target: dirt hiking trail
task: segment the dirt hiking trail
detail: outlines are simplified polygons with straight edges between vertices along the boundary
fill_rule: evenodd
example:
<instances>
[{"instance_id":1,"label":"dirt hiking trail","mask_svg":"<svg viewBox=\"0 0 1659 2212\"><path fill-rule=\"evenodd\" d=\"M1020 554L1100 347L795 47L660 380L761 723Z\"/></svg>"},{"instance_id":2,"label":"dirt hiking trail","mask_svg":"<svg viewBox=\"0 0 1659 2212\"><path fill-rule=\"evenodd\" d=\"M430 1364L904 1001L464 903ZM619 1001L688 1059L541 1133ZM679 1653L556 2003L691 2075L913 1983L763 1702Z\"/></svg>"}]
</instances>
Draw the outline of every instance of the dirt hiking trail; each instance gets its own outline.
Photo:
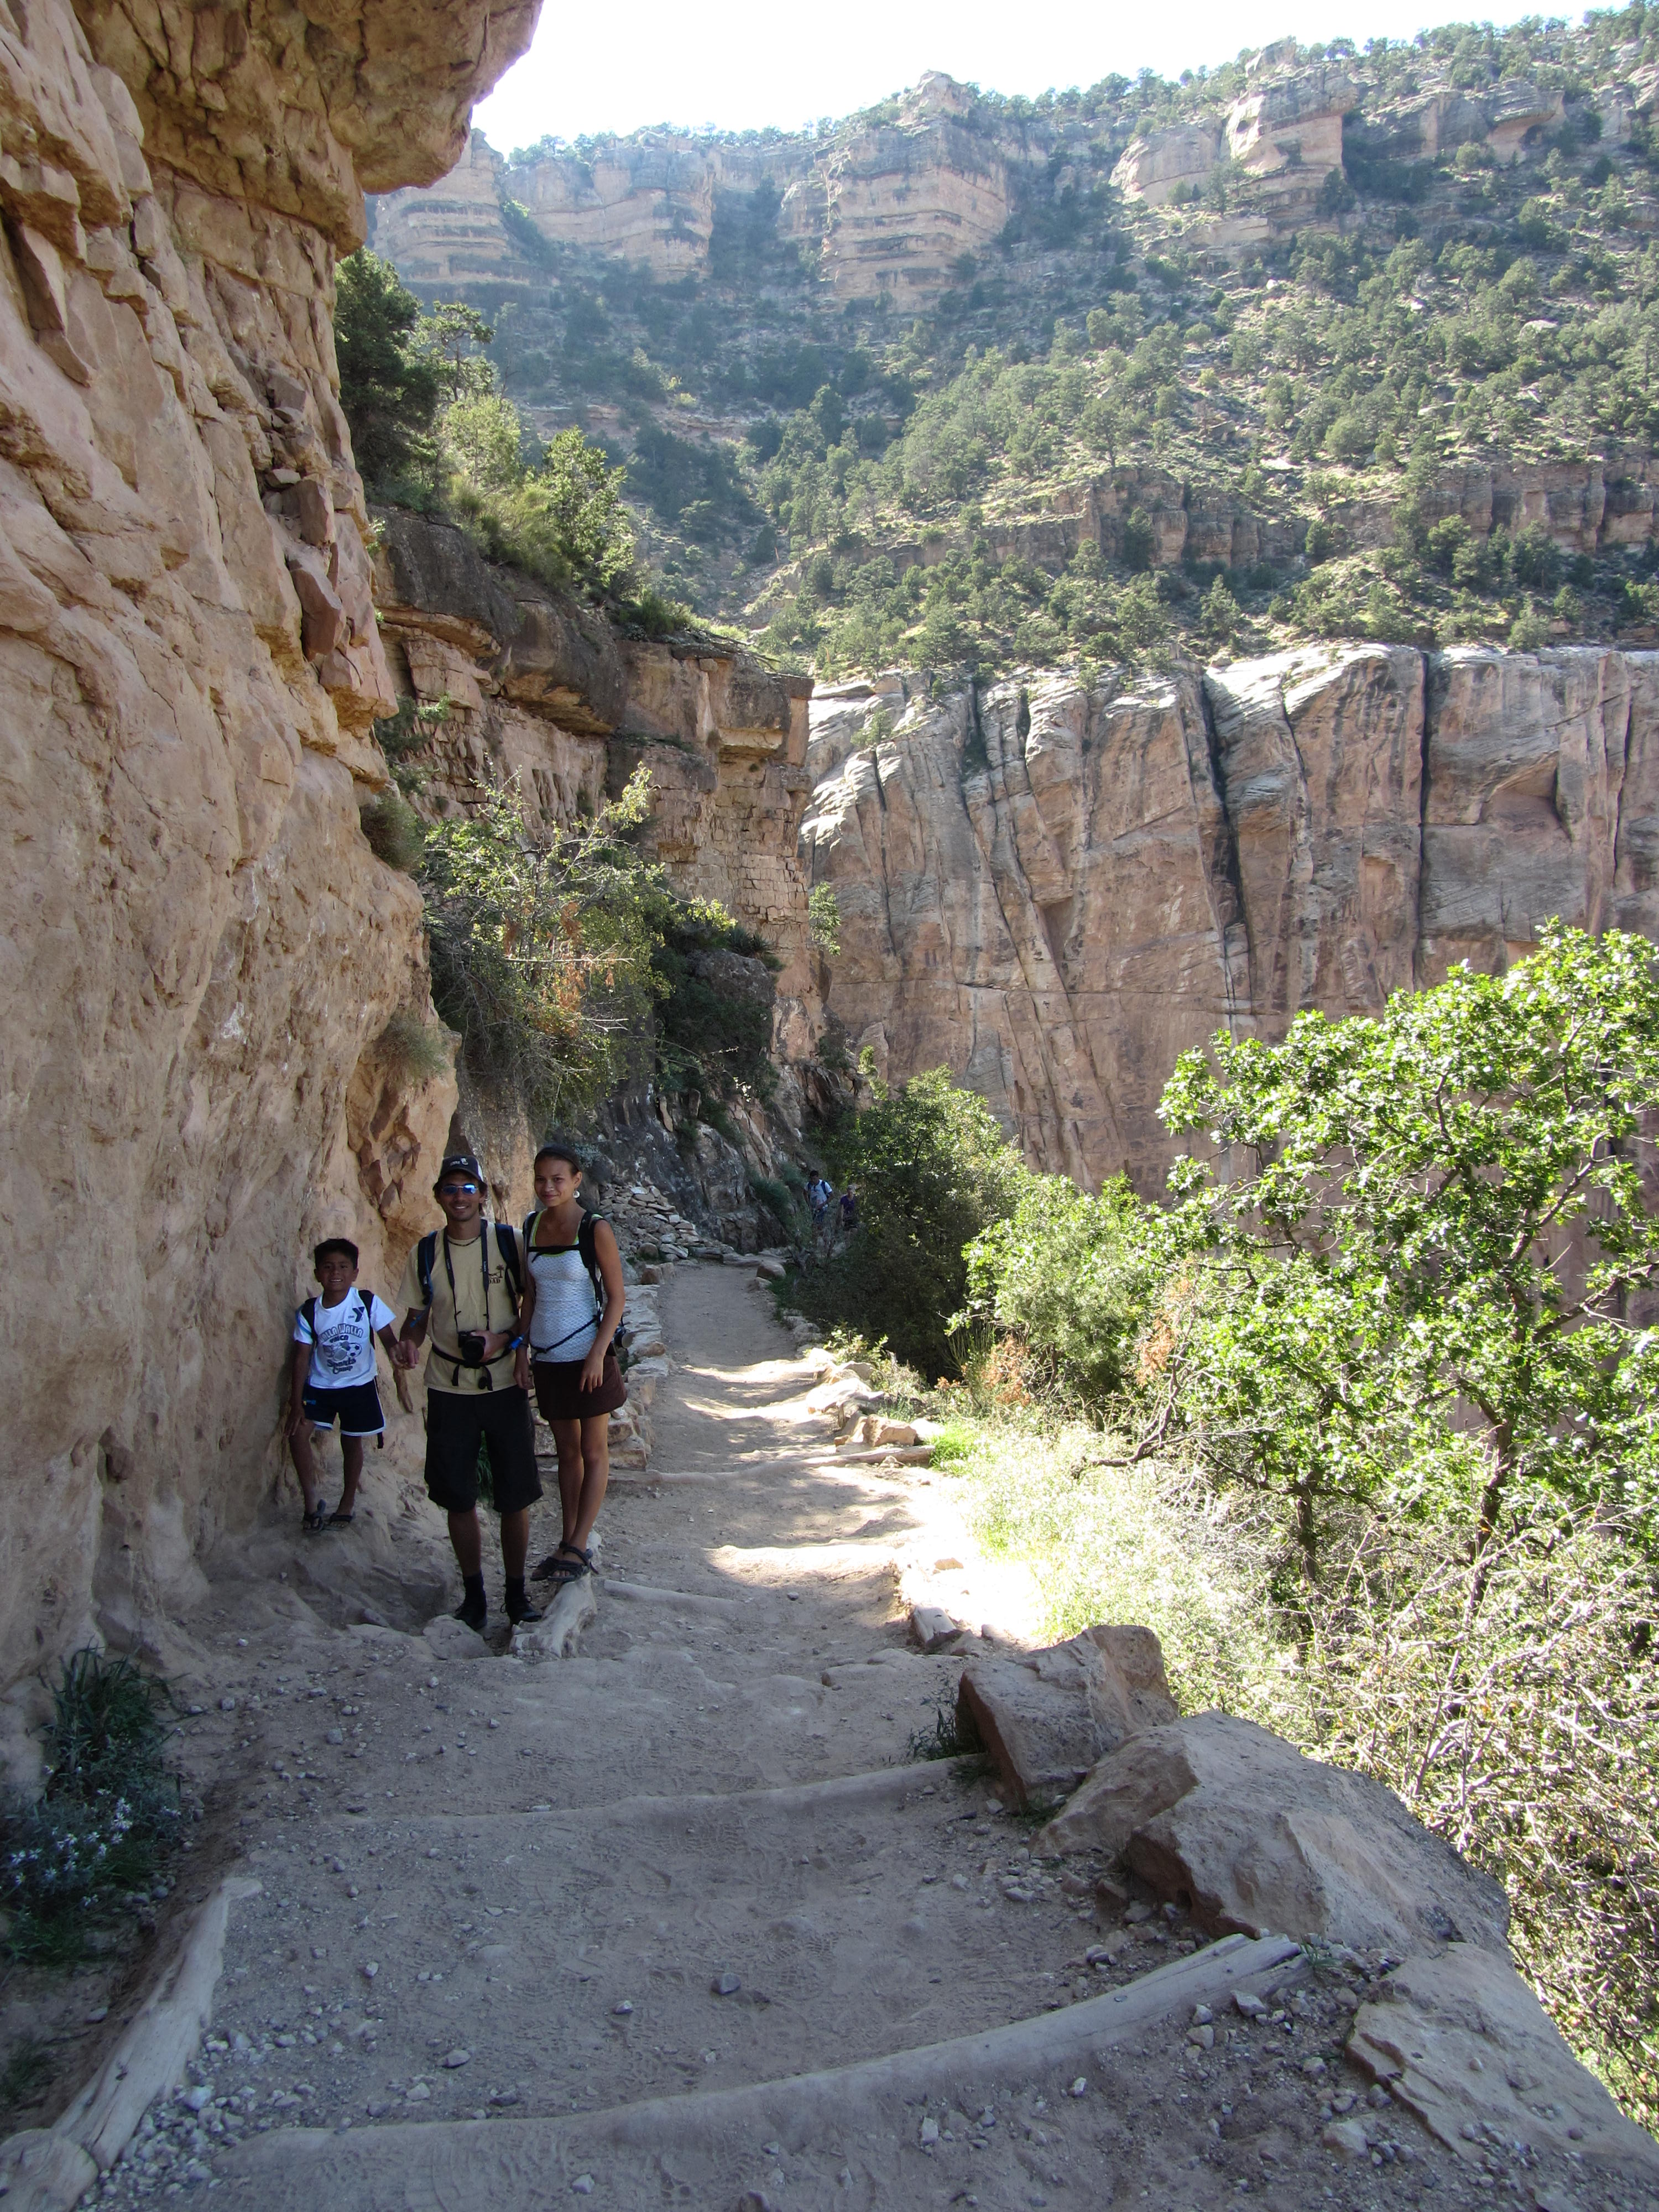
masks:
<instances>
[{"instance_id":1,"label":"dirt hiking trail","mask_svg":"<svg viewBox=\"0 0 1659 2212\"><path fill-rule=\"evenodd\" d=\"M1340 2055L1358 1992L1353 1974L1310 1965L1283 1942L1206 1942L1178 1915L1098 1909L1089 1870L1033 1863L1028 1824L1003 1809L980 1763L917 1759L911 1746L953 1702L960 1662L911 1649L895 1569L919 1559L1019 1612L1018 1589L974 1559L927 1469L840 1464L804 1401L815 1376L744 1269L691 1264L663 1284L661 1316L674 1370L657 1402L652 1468L616 1477L604 1514L599 1611L571 1658L531 1662L417 1624L455 1596L410 1505L404 1528L364 1535L361 1581L383 1604L396 1557L412 1564L412 1627L328 1625L318 1602L246 1601L193 1624L204 1695L191 1754L215 1783L218 1864L258 1884L232 1905L210 2031L181 2090L159 2100L98 2196L118 2207L185 2193L262 2212L542 2212L561 2203L810 2212L880 2207L1212 2206L1256 2195L1285 2211L1502 2199L1589 2208L1601 2193L1553 2198L1470 2171L1394 2112L1357 2160L1334 2156L1321 2130L1367 2088ZM556 1508L540 1507L532 1559L557 1539ZM297 1582L312 1553L283 1536ZM499 1626L499 1559L491 1568L492 1632Z\"/></svg>"}]
</instances>

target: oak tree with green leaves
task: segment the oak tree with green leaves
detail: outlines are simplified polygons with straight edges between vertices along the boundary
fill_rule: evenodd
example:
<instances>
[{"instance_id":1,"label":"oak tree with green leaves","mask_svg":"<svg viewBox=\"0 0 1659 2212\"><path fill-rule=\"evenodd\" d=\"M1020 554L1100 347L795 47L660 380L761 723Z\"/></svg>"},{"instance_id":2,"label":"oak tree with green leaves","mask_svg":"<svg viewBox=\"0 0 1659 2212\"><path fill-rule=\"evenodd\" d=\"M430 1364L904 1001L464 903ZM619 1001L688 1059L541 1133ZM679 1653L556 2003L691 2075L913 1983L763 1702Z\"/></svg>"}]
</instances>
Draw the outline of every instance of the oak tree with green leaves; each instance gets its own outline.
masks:
<instances>
[{"instance_id":1,"label":"oak tree with green leaves","mask_svg":"<svg viewBox=\"0 0 1659 2212\"><path fill-rule=\"evenodd\" d=\"M1437 988L1395 996L1378 1018L1299 1015L1281 1044L1224 1036L1180 1060L1159 1110L1172 1132L1207 1135L1212 1158L1182 1157L1171 1172L1172 1209L1151 1224L1170 1274L1141 1355L1154 1407L1142 1449L1187 1440L1214 1478L1263 1487L1287 1500L1310 1569L1326 1511L1340 1500L1400 1510L1472 1507L1477 1550L1490 1544L1513 1507L1612 1501L1647 1517L1659 1500L1658 1334L1650 1317L1659 1268L1659 1224L1649 1210L1652 1116L1659 1103L1659 984L1651 944L1619 933L1597 939L1554 922L1533 954L1500 977L1457 969Z\"/></svg>"}]
</instances>

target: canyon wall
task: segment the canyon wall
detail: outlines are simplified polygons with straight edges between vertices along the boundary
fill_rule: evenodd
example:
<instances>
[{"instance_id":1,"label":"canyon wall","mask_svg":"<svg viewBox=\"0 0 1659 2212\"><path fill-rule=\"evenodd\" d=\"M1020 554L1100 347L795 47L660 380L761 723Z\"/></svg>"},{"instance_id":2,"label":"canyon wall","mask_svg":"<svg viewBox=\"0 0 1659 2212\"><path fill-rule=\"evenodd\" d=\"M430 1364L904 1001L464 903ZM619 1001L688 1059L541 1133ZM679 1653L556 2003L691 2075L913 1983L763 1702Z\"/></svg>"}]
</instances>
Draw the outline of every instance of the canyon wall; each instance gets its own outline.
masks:
<instances>
[{"instance_id":1,"label":"canyon wall","mask_svg":"<svg viewBox=\"0 0 1659 2212\"><path fill-rule=\"evenodd\" d=\"M1433 984L1458 960L1498 972L1528 949L1547 917L1659 936L1659 655L1590 648L1519 655L1470 647L1426 656L1410 647L1332 647L1091 690L1063 674L931 697L926 679L896 674L815 696L808 763L815 784L800 838L813 881L832 886L840 908L842 952L823 968L827 1012L854 1052L868 1045L892 1080L941 1064L983 1095L1035 1163L1093 1186L1118 1171L1156 1193L1173 1151L1155 1109L1177 1054L1221 1030L1279 1038L1298 1009L1375 1013L1392 990Z\"/></svg>"},{"instance_id":2,"label":"canyon wall","mask_svg":"<svg viewBox=\"0 0 1659 2212\"><path fill-rule=\"evenodd\" d=\"M386 774L367 727L394 699L371 598L368 516L338 398L331 322L334 258L363 235L363 191L435 179L462 148L471 101L528 42L534 8L361 0L308 18L259 3L161 10L145 0L0 0L0 738L10 855L0 918L0 1031L6 1042L2 1206L11 1251L0 1309L15 1359L0 1516L0 1681L105 1630L118 1635L192 1587L199 1553L254 1512L273 1479L285 1331L318 1233L347 1230L365 1246L366 1273L384 1282L410 1237L454 1095L447 1079L410 1089L383 1036L400 1008L430 1016L417 894L369 853L358 809Z\"/></svg>"}]
</instances>

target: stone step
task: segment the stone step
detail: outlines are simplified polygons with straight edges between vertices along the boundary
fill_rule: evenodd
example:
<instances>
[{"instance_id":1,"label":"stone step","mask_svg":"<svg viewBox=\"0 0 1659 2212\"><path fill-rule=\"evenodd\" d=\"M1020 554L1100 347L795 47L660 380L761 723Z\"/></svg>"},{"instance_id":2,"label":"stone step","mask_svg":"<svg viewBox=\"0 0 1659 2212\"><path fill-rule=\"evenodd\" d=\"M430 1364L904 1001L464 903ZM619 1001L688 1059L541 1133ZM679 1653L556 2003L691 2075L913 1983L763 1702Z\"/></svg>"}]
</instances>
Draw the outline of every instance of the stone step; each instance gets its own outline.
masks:
<instances>
[{"instance_id":1,"label":"stone step","mask_svg":"<svg viewBox=\"0 0 1659 2212\"><path fill-rule=\"evenodd\" d=\"M577 1809L319 1817L256 1862L264 1893L237 1909L228 1948L216 2033L265 2055L226 2057L229 2075L258 2088L261 2111L274 2090L302 2098L306 2118L331 2127L398 2114L458 2117L507 2094L515 2111L553 2114L592 2100L598 2080L610 2101L630 2101L845 2063L1001 2022L1102 1987L1102 1973L1085 1966L1078 1899L1025 1856L1024 1831L997 1809L981 1774L928 1763L781 1789L628 1800ZM276 1996L286 1954L309 1990L297 2002ZM1142 1969L1164 1954L1154 1940L1133 1947Z\"/></svg>"},{"instance_id":2,"label":"stone step","mask_svg":"<svg viewBox=\"0 0 1659 2212\"><path fill-rule=\"evenodd\" d=\"M464 2203L487 2204L493 2212L536 2212L574 2192L611 2206L659 2203L664 2182L697 2206L738 2205L747 2212L782 2201L867 2207L943 2202L937 2152L957 2147L988 2203L1039 2203L1030 2148L1053 2166L1058 2138L1115 2132L1127 2103L1136 2044L1147 2033L1176 2032L1200 2004L1219 2009L1240 1990L1259 1990L1300 1970L1300 1948L1282 1939L1231 1937L1090 2002L806 2073L769 2075L725 2091L615 2101L604 2109L566 2116L374 2126L362 2130L291 2130L242 2146L221 2168L258 2212L309 2212L317 2203L349 2203L356 2212L394 2212ZM981 2132L957 2146L951 2118Z\"/></svg>"}]
</instances>

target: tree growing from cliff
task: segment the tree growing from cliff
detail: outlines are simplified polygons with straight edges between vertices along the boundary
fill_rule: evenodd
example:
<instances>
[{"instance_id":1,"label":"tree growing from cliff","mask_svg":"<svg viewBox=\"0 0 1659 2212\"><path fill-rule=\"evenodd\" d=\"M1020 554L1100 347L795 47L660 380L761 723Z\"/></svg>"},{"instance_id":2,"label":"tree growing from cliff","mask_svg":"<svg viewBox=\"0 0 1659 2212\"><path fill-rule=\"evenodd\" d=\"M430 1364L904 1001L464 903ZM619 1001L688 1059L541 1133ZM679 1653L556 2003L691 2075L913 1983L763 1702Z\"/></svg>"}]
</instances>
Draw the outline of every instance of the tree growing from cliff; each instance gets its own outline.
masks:
<instances>
[{"instance_id":1,"label":"tree growing from cliff","mask_svg":"<svg viewBox=\"0 0 1659 2212\"><path fill-rule=\"evenodd\" d=\"M336 273L335 343L340 378L341 404L349 426L357 464L368 484L381 488L401 477L429 475L432 465L431 432L441 392L437 365L417 351L411 340L422 317L420 303L401 282L391 263L362 248L340 262Z\"/></svg>"},{"instance_id":2,"label":"tree growing from cliff","mask_svg":"<svg viewBox=\"0 0 1659 2212\"><path fill-rule=\"evenodd\" d=\"M517 792L508 786L491 792L474 811L444 821L428 833L422 868L434 1006L462 1038L460 1058L475 1079L519 1102L538 1123L592 1103L649 1064L653 1007L662 989L653 964L663 914L674 904L659 871L629 841L652 804L649 771L641 768L614 803L568 829L538 838L527 830Z\"/></svg>"},{"instance_id":3,"label":"tree growing from cliff","mask_svg":"<svg viewBox=\"0 0 1659 2212\"><path fill-rule=\"evenodd\" d=\"M1490 1546L1511 1510L1556 1501L1615 1502L1652 1524L1659 1478L1659 1335L1647 1312L1659 1274L1659 1230L1644 1187L1655 1165L1650 1118L1659 1105L1659 981L1650 943L1615 933L1599 939L1552 922L1534 954L1499 978L1458 969L1437 989L1395 995L1381 1018L1334 1020L1304 1012L1280 1045L1218 1036L1212 1053L1182 1055L1159 1109L1172 1131L1207 1134L1215 1159L1183 1157L1170 1173L1176 1206L1152 1232L1170 1273L1141 1353L1159 1449L1183 1437L1217 1480L1251 1485L1287 1500L1310 1569L1328 1511L1343 1501L1401 1511L1472 1509L1476 1550Z\"/></svg>"}]
</instances>

